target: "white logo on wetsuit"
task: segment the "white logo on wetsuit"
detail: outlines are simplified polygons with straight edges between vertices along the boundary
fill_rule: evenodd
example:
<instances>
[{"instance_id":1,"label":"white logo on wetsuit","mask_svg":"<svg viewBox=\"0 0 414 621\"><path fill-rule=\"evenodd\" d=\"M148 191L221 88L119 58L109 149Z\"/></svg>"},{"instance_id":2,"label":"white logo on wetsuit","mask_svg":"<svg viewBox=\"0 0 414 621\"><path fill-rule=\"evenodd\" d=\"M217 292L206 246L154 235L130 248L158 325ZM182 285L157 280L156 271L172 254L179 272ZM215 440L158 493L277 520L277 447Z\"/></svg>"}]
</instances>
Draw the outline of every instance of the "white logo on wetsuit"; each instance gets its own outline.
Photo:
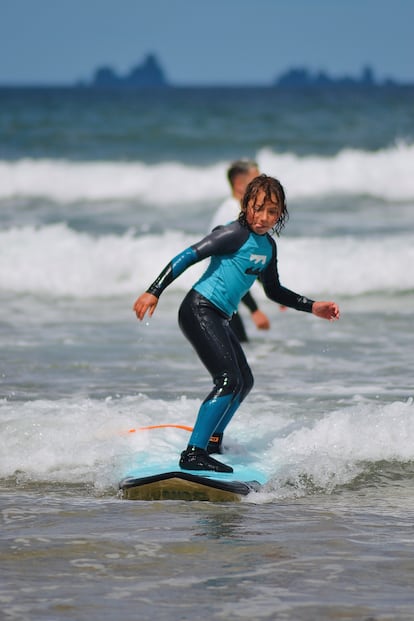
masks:
<instances>
[{"instance_id":1,"label":"white logo on wetsuit","mask_svg":"<svg viewBox=\"0 0 414 621\"><path fill-rule=\"evenodd\" d=\"M250 261L253 261L255 264L262 263L263 266L264 264L265 266L267 257L265 255L251 254L250 257Z\"/></svg>"}]
</instances>

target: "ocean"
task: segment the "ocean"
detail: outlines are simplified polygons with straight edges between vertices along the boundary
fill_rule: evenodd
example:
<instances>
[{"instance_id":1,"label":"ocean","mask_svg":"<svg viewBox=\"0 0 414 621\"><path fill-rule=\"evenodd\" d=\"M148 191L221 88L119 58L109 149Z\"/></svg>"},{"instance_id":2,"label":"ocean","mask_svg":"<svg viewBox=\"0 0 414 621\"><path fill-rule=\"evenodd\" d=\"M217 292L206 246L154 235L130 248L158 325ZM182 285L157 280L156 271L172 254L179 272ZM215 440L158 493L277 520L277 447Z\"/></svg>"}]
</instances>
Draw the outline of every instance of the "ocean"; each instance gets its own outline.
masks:
<instances>
[{"instance_id":1,"label":"ocean","mask_svg":"<svg viewBox=\"0 0 414 621\"><path fill-rule=\"evenodd\" d=\"M414 87L348 88L325 89L173 89L112 92L78 88L0 89L0 510L0 604L4 619L12 621L216 620L345 621L414 621L414 329ZM271 320L271 331L257 331L244 308L240 307L250 339L244 347L255 377L254 388L227 429L225 461L231 463L232 455L248 454L252 464L265 468L270 482L238 503L123 501L118 494L118 481L147 454L178 455L188 441L188 431L176 428L141 431L139 427L166 423L192 426L198 407L210 388L210 379L177 326L177 311L182 297L205 267L202 263L189 269L165 291L153 317L139 324L132 310L133 303L174 255L206 234L216 209L229 193L225 172L230 161L242 157L256 158L261 171L278 177L285 187L290 218L277 243L282 284L314 299L334 299L341 308L341 320L332 323L289 309L282 313L255 285L254 295Z\"/></svg>"}]
</instances>

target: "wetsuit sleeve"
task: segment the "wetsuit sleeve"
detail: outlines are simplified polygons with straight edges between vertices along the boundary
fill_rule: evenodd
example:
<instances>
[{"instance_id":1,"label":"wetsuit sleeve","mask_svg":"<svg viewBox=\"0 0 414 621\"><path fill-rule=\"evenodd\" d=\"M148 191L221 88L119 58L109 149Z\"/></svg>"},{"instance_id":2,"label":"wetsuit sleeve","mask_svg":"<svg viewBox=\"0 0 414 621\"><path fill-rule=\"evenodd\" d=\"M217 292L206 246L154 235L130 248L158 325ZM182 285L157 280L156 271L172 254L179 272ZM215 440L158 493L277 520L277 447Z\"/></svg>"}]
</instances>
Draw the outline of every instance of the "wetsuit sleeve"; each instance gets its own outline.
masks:
<instances>
[{"instance_id":1,"label":"wetsuit sleeve","mask_svg":"<svg viewBox=\"0 0 414 621\"><path fill-rule=\"evenodd\" d=\"M258 305L249 290L242 298L241 302L242 301L250 311L252 313L253 313L258 310Z\"/></svg>"},{"instance_id":2,"label":"wetsuit sleeve","mask_svg":"<svg viewBox=\"0 0 414 621\"><path fill-rule=\"evenodd\" d=\"M226 225L215 228L212 232L191 248L195 249L201 260L210 256L215 255L231 254L236 252L245 242L249 235L249 230L245 227L243 227L236 221Z\"/></svg>"},{"instance_id":3,"label":"wetsuit sleeve","mask_svg":"<svg viewBox=\"0 0 414 621\"><path fill-rule=\"evenodd\" d=\"M159 297L166 287L170 284L189 267L199 261L197 254L193 247L189 247L183 251L171 260L162 271L156 279L147 290L147 292L158 297Z\"/></svg>"},{"instance_id":4,"label":"wetsuit sleeve","mask_svg":"<svg viewBox=\"0 0 414 621\"><path fill-rule=\"evenodd\" d=\"M236 251L245 241L248 235L248 231L236 222L223 227L219 227L195 244L189 247L174 257L167 265L147 290L147 292L159 297L166 287L169 285L189 267L206 258L213 255L218 255L231 253Z\"/></svg>"},{"instance_id":5,"label":"wetsuit sleeve","mask_svg":"<svg viewBox=\"0 0 414 621\"><path fill-rule=\"evenodd\" d=\"M314 300L296 293L282 286L280 282L277 266L277 252L276 245L273 239L270 238L273 248L273 255L272 260L260 276L260 280L263 284L264 290L268 298L284 306L290 307L298 310L311 313Z\"/></svg>"}]
</instances>

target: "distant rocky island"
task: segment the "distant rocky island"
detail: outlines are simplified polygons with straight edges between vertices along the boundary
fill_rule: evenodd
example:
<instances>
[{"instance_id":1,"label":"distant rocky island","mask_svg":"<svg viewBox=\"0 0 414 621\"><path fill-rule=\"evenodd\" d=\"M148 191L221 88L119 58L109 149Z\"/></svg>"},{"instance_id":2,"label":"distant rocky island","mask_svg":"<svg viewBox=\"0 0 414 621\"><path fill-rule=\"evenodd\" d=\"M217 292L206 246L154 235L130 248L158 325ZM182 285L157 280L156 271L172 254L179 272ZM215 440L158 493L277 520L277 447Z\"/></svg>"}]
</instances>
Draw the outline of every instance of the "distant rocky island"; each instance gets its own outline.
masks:
<instances>
[{"instance_id":1,"label":"distant rocky island","mask_svg":"<svg viewBox=\"0 0 414 621\"><path fill-rule=\"evenodd\" d=\"M169 86L163 69L155 54L148 54L144 59L142 63L135 66L124 76L119 75L109 66L103 66L98 68L95 72L90 86L101 88L135 88L164 87Z\"/></svg>"},{"instance_id":2,"label":"distant rocky island","mask_svg":"<svg viewBox=\"0 0 414 621\"><path fill-rule=\"evenodd\" d=\"M172 87L177 86L168 82L165 72L159 60L155 54L151 53L144 58L143 62L135 66L125 75L119 75L109 66L101 66L95 71L91 82L83 85L88 87L117 89L160 88ZM272 87L287 88L327 87L332 86L336 87L347 86L374 87L383 86L397 86L402 84L389 78L381 82L376 79L373 69L369 66L364 66L359 77L352 77L346 76L334 78L322 71L313 72L304 67L292 68L283 73L268 86Z\"/></svg>"},{"instance_id":3,"label":"distant rocky island","mask_svg":"<svg viewBox=\"0 0 414 621\"><path fill-rule=\"evenodd\" d=\"M312 73L308 69L303 67L290 69L284 73L274 81L274 86L294 88L301 87L321 87L333 85L334 86L352 86L352 85L365 87L398 85L391 79L387 79L380 83L376 78L373 70L369 65L362 69L360 77L355 78L347 76L336 78L332 78L326 73L322 71Z\"/></svg>"}]
</instances>

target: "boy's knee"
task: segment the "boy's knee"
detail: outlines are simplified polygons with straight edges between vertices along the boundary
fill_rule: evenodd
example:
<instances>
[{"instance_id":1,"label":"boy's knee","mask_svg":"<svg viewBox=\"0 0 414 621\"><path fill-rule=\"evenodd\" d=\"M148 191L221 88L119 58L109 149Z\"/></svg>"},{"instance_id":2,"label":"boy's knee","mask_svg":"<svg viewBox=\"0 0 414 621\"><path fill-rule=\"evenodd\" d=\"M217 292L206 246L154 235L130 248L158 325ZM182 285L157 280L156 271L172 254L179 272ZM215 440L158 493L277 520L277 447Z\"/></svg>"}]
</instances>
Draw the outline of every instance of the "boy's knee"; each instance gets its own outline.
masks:
<instances>
[{"instance_id":1,"label":"boy's knee","mask_svg":"<svg viewBox=\"0 0 414 621\"><path fill-rule=\"evenodd\" d=\"M254 379L252 374L250 371L249 373L239 374L224 373L214 378L214 381L216 394L222 396L230 394L239 396L241 402L251 390L254 384Z\"/></svg>"},{"instance_id":2,"label":"boy's knee","mask_svg":"<svg viewBox=\"0 0 414 621\"><path fill-rule=\"evenodd\" d=\"M216 389L217 394L223 395L231 394L235 394L239 393L242 388L243 384L242 379L239 375L226 372L219 375L214 378L214 382Z\"/></svg>"}]
</instances>

